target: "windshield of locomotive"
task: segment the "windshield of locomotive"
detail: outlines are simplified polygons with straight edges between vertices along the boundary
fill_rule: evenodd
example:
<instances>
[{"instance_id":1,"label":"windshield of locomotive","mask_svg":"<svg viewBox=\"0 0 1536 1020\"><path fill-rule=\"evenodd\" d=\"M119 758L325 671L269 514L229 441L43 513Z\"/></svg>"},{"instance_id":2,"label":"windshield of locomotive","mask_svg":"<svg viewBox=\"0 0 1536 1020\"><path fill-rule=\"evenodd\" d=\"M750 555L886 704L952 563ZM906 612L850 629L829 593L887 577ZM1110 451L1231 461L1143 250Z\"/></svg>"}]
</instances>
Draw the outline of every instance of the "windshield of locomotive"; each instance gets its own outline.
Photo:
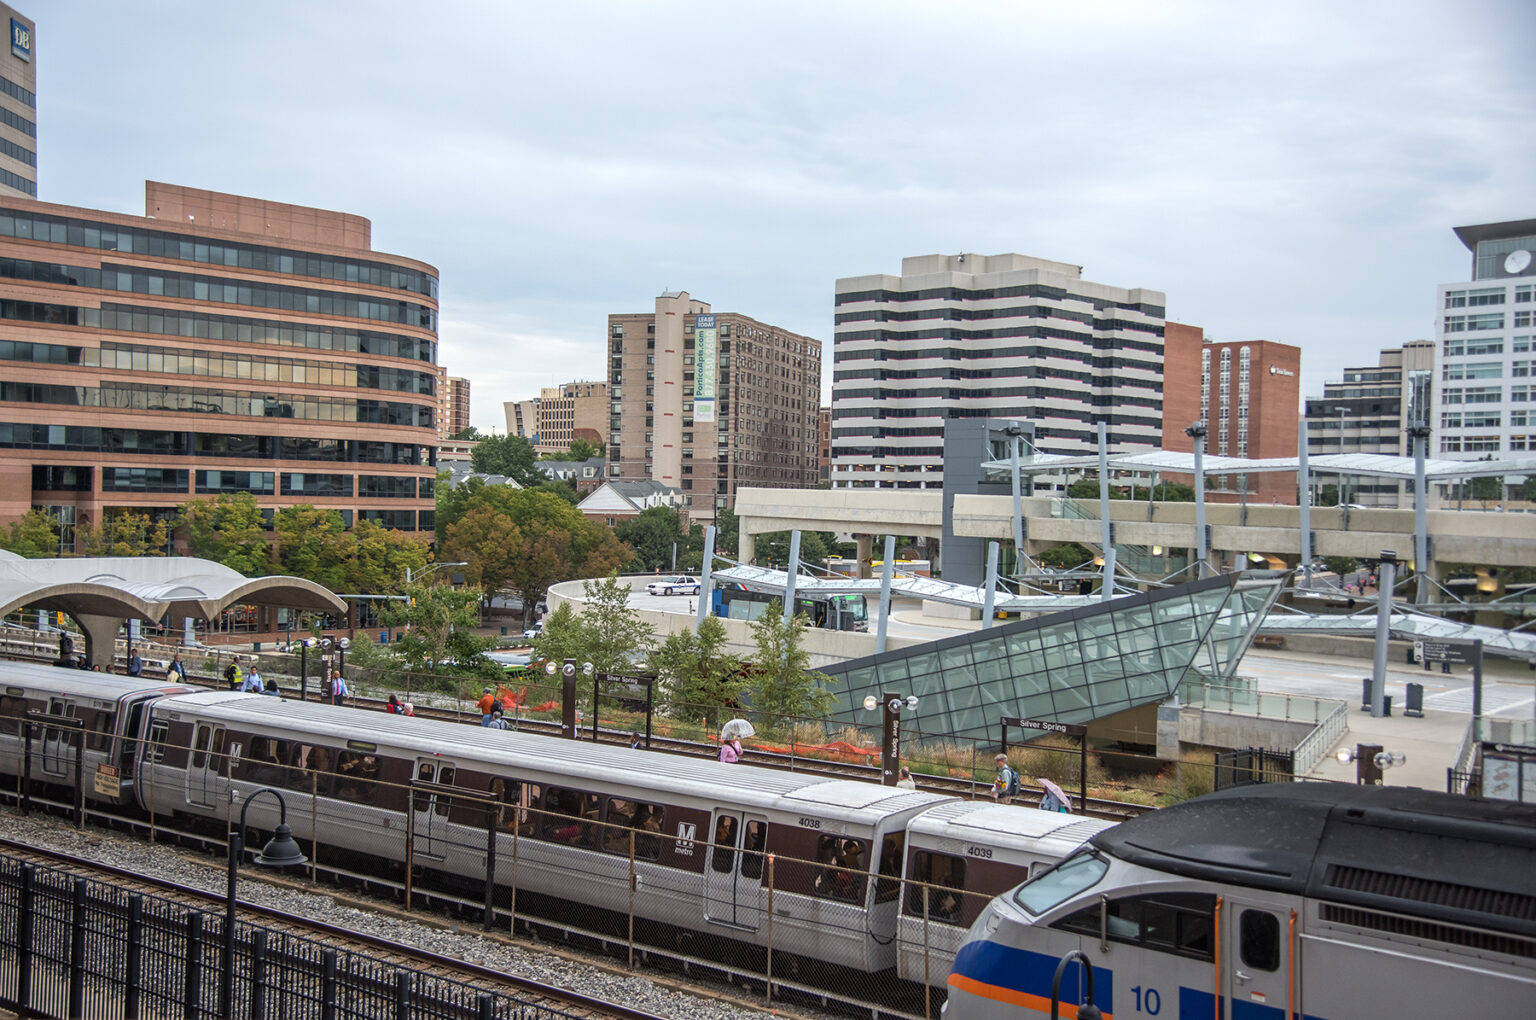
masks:
<instances>
[{"instance_id":1,"label":"windshield of locomotive","mask_svg":"<svg viewBox=\"0 0 1536 1020\"><path fill-rule=\"evenodd\" d=\"M1085 851L1067 859L1056 867L1039 875L1020 886L1013 894L1014 902L1031 914L1039 915L1093 886L1107 871L1107 862L1092 851Z\"/></svg>"}]
</instances>

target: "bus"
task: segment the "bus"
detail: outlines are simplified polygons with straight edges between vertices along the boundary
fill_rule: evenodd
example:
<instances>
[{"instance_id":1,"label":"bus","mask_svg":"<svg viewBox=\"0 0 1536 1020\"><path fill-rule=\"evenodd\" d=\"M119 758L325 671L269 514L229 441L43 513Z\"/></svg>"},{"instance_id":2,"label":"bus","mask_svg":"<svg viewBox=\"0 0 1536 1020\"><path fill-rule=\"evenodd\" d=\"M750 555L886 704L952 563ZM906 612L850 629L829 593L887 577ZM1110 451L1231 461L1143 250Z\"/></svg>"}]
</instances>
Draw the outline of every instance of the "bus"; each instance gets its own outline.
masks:
<instances>
[{"instance_id":1,"label":"bus","mask_svg":"<svg viewBox=\"0 0 1536 1020\"><path fill-rule=\"evenodd\" d=\"M866 598L858 594L835 594L820 596L795 596L796 613L805 615L810 626L825 629L866 632L869 628ZM731 619L752 620L763 614L771 602L782 602L782 595L750 590L735 585L714 588L711 598L711 612L717 616Z\"/></svg>"}]
</instances>

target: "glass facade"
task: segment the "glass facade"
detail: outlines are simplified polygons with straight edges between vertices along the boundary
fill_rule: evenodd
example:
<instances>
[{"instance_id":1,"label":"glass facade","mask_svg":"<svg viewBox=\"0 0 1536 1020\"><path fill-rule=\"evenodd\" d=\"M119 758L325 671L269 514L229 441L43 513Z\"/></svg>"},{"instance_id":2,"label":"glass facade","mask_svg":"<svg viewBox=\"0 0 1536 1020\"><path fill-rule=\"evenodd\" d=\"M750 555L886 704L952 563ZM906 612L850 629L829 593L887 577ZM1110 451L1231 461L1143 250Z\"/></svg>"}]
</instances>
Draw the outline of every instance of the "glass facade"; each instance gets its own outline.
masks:
<instances>
[{"instance_id":1,"label":"glass facade","mask_svg":"<svg viewBox=\"0 0 1536 1020\"><path fill-rule=\"evenodd\" d=\"M926 738L985 740L996 736L999 717L1008 716L1082 723L1168 698L1192 670L1211 679L1229 677L1266 613L1278 597L1286 573L1265 571L1226 575L1009 624L914 647L850 661L825 669L838 700L832 715L836 721L857 725L869 722L862 706L865 697L889 692L919 697L912 726Z\"/></svg>"}]
</instances>

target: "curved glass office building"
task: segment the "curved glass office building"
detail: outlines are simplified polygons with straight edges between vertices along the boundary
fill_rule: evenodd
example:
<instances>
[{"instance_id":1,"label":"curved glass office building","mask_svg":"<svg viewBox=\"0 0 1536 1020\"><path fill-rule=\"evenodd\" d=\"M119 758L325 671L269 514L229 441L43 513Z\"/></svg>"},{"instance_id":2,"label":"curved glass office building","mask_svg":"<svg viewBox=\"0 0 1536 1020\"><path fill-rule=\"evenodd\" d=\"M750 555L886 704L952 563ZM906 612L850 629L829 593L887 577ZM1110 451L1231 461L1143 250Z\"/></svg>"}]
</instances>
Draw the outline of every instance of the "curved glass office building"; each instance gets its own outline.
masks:
<instances>
[{"instance_id":1,"label":"curved glass office building","mask_svg":"<svg viewBox=\"0 0 1536 1020\"><path fill-rule=\"evenodd\" d=\"M0 524L37 506L58 518L66 552L74 530L121 506L166 517L189 498L250 491L264 510L303 503L339 510L349 525L364 518L406 532L432 531L436 453L438 272L425 262L372 251L370 222L359 216L148 182L144 217L0 197Z\"/></svg>"}]
</instances>

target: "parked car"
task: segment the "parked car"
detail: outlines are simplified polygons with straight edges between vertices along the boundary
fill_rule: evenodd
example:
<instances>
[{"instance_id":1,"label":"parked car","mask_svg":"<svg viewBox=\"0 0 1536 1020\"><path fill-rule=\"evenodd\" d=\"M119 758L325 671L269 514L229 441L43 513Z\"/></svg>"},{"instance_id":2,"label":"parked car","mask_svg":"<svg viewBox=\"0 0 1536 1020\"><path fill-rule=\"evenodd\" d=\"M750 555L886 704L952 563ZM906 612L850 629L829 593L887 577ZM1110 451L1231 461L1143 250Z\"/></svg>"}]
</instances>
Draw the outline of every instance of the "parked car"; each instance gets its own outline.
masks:
<instances>
[{"instance_id":1,"label":"parked car","mask_svg":"<svg viewBox=\"0 0 1536 1020\"><path fill-rule=\"evenodd\" d=\"M664 595L685 594L698 595L700 588L698 579L682 575L675 575L660 578L647 584L646 589L647 593L653 595Z\"/></svg>"}]
</instances>

